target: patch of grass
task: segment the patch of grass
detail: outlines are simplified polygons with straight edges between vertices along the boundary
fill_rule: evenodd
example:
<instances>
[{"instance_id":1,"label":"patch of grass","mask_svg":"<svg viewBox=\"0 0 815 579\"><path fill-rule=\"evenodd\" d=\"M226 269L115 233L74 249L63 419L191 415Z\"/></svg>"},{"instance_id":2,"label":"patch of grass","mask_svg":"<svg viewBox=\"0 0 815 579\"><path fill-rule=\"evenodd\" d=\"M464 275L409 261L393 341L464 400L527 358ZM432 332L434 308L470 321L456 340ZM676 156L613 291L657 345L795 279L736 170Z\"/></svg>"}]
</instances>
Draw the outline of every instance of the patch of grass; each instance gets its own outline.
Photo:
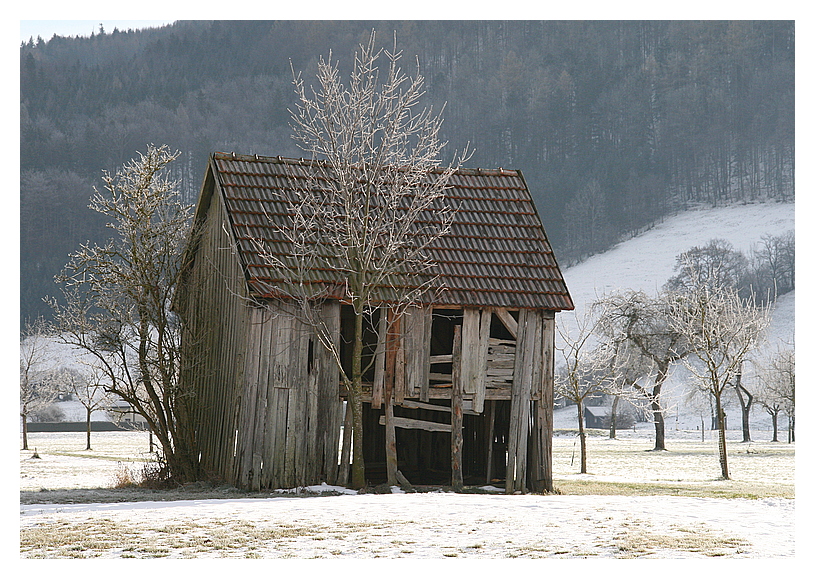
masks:
<instances>
[{"instance_id":1,"label":"patch of grass","mask_svg":"<svg viewBox=\"0 0 815 579\"><path fill-rule=\"evenodd\" d=\"M20 534L20 553L23 558L78 558L97 557L119 548L122 557L135 558L152 558L173 556L192 556L205 553L215 553L221 556L247 556L243 550L253 551L267 543L300 537L323 538L324 527L290 525L267 527L260 527L248 522L237 520L224 520L210 521L186 520L161 523L117 522L107 518L78 521L56 521L32 527L22 527Z\"/></svg>"},{"instance_id":2,"label":"patch of grass","mask_svg":"<svg viewBox=\"0 0 815 579\"><path fill-rule=\"evenodd\" d=\"M740 498L753 499L773 497L795 499L795 486L782 484L772 485L734 481L711 481L706 483L654 482L642 483L578 480L555 480L554 485L559 493L565 495L611 495L634 496L659 496L664 495L690 497L719 498Z\"/></svg>"},{"instance_id":3,"label":"patch of grass","mask_svg":"<svg viewBox=\"0 0 815 579\"><path fill-rule=\"evenodd\" d=\"M732 556L741 552L750 545L747 541L737 538L717 535L704 531L698 531L677 530L675 534L665 534L642 531L629 532L617 539L616 546L622 558L630 558L647 557L655 554L659 551L660 557L665 557L664 550L695 553L708 557Z\"/></svg>"}]
</instances>

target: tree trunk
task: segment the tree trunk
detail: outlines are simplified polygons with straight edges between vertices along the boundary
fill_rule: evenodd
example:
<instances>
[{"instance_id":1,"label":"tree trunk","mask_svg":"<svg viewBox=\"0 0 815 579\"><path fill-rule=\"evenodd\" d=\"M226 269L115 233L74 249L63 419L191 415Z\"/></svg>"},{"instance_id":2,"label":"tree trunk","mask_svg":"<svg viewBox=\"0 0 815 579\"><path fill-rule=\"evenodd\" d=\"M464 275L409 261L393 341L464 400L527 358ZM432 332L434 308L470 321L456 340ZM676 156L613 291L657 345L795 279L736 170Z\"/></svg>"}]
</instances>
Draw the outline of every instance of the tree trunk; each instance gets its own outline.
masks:
<instances>
[{"instance_id":1,"label":"tree trunk","mask_svg":"<svg viewBox=\"0 0 815 579\"><path fill-rule=\"evenodd\" d=\"M717 419L719 427L718 431L719 449L719 456L722 478L725 480L730 480L727 457L726 442L725 413L721 403L721 396L715 396L715 403Z\"/></svg>"},{"instance_id":2,"label":"tree trunk","mask_svg":"<svg viewBox=\"0 0 815 579\"><path fill-rule=\"evenodd\" d=\"M86 450L92 450L91 445L91 408L86 408Z\"/></svg>"},{"instance_id":3,"label":"tree trunk","mask_svg":"<svg viewBox=\"0 0 815 579\"><path fill-rule=\"evenodd\" d=\"M22 420L22 425L23 445L22 450L29 450L28 448L27 433L28 435L27 420L27 414L21 414Z\"/></svg>"},{"instance_id":4,"label":"tree trunk","mask_svg":"<svg viewBox=\"0 0 815 579\"><path fill-rule=\"evenodd\" d=\"M578 423L581 455L580 474L587 474L586 439L586 435L584 427L584 420L582 402L577 404L578 410Z\"/></svg>"},{"instance_id":5,"label":"tree trunk","mask_svg":"<svg viewBox=\"0 0 815 579\"><path fill-rule=\"evenodd\" d=\"M665 443L665 421L663 412L658 402L652 402L652 408L654 416L655 436L655 442L654 449L655 451L662 450L666 450Z\"/></svg>"},{"instance_id":6,"label":"tree trunk","mask_svg":"<svg viewBox=\"0 0 815 579\"><path fill-rule=\"evenodd\" d=\"M661 405L661 389L664 382L667 377L668 367L660 367L658 376L650 397L652 411L654 416L655 434L655 442L654 451L666 450L665 441L665 421L664 412Z\"/></svg>"},{"instance_id":7,"label":"tree trunk","mask_svg":"<svg viewBox=\"0 0 815 579\"><path fill-rule=\"evenodd\" d=\"M778 442L778 412L772 413L771 414L773 429L773 435L772 442Z\"/></svg>"},{"instance_id":8,"label":"tree trunk","mask_svg":"<svg viewBox=\"0 0 815 579\"><path fill-rule=\"evenodd\" d=\"M741 372L736 377L736 383L735 388L740 404L741 410L743 442L751 442L749 422L749 416L754 397L741 385Z\"/></svg>"},{"instance_id":9,"label":"tree trunk","mask_svg":"<svg viewBox=\"0 0 815 579\"><path fill-rule=\"evenodd\" d=\"M610 421L609 426L609 439L616 439L616 426L617 408L619 400L619 396L615 396L612 405Z\"/></svg>"},{"instance_id":10,"label":"tree trunk","mask_svg":"<svg viewBox=\"0 0 815 579\"><path fill-rule=\"evenodd\" d=\"M362 408L362 362L363 340L363 313L355 313L355 332L353 348L352 369L352 382L349 394L349 401L351 405L353 418L353 456L351 472L351 489L362 489L365 485L365 471L363 451L363 431Z\"/></svg>"}]
</instances>

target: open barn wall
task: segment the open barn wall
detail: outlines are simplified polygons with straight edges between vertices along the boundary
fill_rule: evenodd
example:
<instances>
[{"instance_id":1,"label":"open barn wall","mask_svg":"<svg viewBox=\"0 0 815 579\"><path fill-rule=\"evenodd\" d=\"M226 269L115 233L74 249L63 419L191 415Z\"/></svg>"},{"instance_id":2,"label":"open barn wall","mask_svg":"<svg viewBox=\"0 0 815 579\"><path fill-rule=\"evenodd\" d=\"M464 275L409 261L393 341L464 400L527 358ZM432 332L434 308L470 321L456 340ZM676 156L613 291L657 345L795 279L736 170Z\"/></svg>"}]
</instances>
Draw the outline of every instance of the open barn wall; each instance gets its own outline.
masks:
<instances>
[{"instance_id":1,"label":"open barn wall","mask_svg":"<svg viewBox=\"0 0 815 579\"><path fill-rule=\"evenodd\" d=\"M395 325L401 329L401 340L388 340L380 330L380 340L404 355L404 360L382 343L378 349L381 362L364 407L365 455L368 472L374 482L381 482L386 455L386 408L383 384L390 380L393 385L393 422L396 432L395 443L399 469L425 483L450 477L454 400L452 393L453 364L460 364L462 423L462 475L471 482L482 484L506 477L507 490L552 490L551 452L554 348L554 313L546 310L518 310L510 312L494 308L444 308L436 309L424 308L424 320L432 319L432 332L410 341L410 349L403 346L411 332L407 320L398 320ZM414 382L407 370L411 361L425 360L424 382ZM453 349L452 333L457 326L462 336L458 352ZM422 319L422 308L412 308L413 319Z\"/></svg>"}]
</instances>

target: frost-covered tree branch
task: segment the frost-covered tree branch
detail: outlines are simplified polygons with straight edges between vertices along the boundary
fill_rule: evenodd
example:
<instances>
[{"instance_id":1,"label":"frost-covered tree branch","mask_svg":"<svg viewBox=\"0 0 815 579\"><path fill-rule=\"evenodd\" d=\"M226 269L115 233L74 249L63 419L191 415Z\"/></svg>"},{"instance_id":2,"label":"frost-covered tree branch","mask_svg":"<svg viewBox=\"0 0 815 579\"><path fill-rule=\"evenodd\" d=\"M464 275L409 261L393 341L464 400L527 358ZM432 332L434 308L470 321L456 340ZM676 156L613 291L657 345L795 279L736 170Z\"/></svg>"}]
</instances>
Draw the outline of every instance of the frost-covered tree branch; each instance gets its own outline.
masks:
<instances>
[{"instance_id":1,"label":"frost-covered tree branch","mask_svg":"<svg viewBox=\"0 0 815 579\"><path fill-rule=\"evenodd\" d=\"M626 291L612 294L598 301L597 305L603 309L599 321L599 332L607 339L618 342L630 352L629 359L633 362L627 370L627 381L634 395L646 400L655 423L655 450L665 450L665 416L668 409L662 394L662 389L672 365L687 355L687 345L683 336L671 328L669 318L669 302L665 293L651 297L640 291Z\"/></svg>"},{"instance_id":2,"label":"frost-covered tree branch","mask_svg":"<svg viewBox=\"0 0 815 579\"><path fill-rule=\"evenodd\" d=\"M165 147L150 146L114 174L103 173L104 190L95 190L89 207L107 217L114 236L104 245L84 245L73 254L57 281L63 288L63 300L51 299L56 327L62 340L91 354L106 376L107 389L131 405L136 413L142 415L160 442L172 477L188 481L198 475L191 430L188 426L189 393L183 390L178 380L181 322L170 308L182 262L190 218L190 208L180 202L176 182L167 177L166 168L178 155Z\"/></svg>"},{"instance_id":3,"label":"frost-covered tree branch","mask_svg":"<svg viewBox=\"0 0 815 579\"><path fill-rule=\"evenodd\" d=\"M596 309L575 317L574 329L570 332L562 325L558 326L560 342L558 348L561 352L564 362L563 368L555 374L555 390L557 395L572 402L577 406L578 420L578 431L581 447L581 473L587 473L587 462L586 435L584 425L584 405L588 399L603 394L610 394L614 396L625 396L628 391L624 380L626 371L630 366L630 353L617 342L606 340L597 341L602 313L595 317Z\"/></svg>"},{"instance_id":4,"label":"frost-covered tree branch","mask_svg":"<svg viewBox=\"0 0 815 579\"><path fill-rule=\"evenodd\" d=\"M53 335L41 319L26 324L20 336L20 415L22 422L23 445L21 450L28 450L28 436L27 421L29 416L47 407L55 401L57 396L57 375L55 361L49 351L48 345Z\"/></svg>"},{"instance_id":5,"label":"frost-covered tree branch","mask_svg":"<svg viewBox=\"0 0 815 579\"><path fill-rule=\"evenodd\" d=\"M729 480L722 399L727 388L733 387L747 355L760 343L769 324L769 309L756 307L754 297L743 301L732 287L711 285L693 276L686 292L672 294L670 327L686 339L690 355L682 360L694 379L695 386L712 397L719 426L719 453L722 477Z\"/></svg>"}]
</instances>

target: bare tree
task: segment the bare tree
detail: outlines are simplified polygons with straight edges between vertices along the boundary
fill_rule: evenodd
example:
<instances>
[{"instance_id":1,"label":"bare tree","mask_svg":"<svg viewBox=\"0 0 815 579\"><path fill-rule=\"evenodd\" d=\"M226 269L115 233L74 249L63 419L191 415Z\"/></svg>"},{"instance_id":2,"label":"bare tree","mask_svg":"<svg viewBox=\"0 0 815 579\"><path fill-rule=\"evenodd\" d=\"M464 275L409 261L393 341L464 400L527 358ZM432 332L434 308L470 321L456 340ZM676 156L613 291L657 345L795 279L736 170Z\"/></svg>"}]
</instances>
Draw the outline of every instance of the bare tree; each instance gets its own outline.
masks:
<instances>
[{"instance_id":1,"label":"bare tree","mask_svg":"<svg viewBox=\"0 0 815 579\"><path fill-rule=\"evenodd\" d=\"M695 246L679 255L676 259L675 269L676 273L666 284L665 289L672 291L689 291L701 284L713 289L720 287L731 287L741 291L742 282L748 266L747 258L740 252L735 250L728 241L720 239L712 239L703 246Z\"/></svg>"},{"instance_id":2,"label":"bare tree","mask_svg":"<svg viewBox=\"0 0 815 579\"><path fill-rule=\"evenodd\" d=\"M603 308L598 327L599 332L608 339L622 343L632 352L629 359L642 361L640 366L628 368L628 384L647 402L655 424L655 450L665 450L665 406L662 397L663 386L672 365L687 355L688 351L685 338L671 327L669 319L669 302L664 294L651 297L640 291L629 290L612 294L599 301Z\"/></svg>"},{"instance_id":3,"label":"bare tree","mask_svg":"<svg viewBox=\"0 0 815 579\"><path fill-rule=\"evenodd\" d=\"M782 394L786 386L783 373L778 372L775 367L776 357L781 351L776 354L765 354L753 361L758 381L755 397L757 402L767 413L771 418L773 429L772 442L778 442L778 420L785 407L785 400Z\"/></svg>"},{"instance_id":4,"label":"bare tree","mask_svg":"<svg viewBox=\"0 0 815 579\"><path fill-rule=\"evenodd\" d=\"M443 197L452 173L467 157L466 151L448 167L442 167L440 153L445 144L440 139L441 117L428 108L414 112L423 94L423 77L419 74L410 79L399 67L400 51L384 51L376 49L373 31L367 44L358 47L347 87L342 83L338 64L329 57L318 62L318 87L307 90L300 74L293 76L299 102L291 114L294 141L312 158L307 176L299 175L302 184L288 201L290 220L279 231L290 247L283 255L259 242L259 252L283 280L276 289L299 317L315 329L321 344L331 352L347 391L353 418L353 465L351 486L358 488L365 484L362 423L363 329L365 322L376 328L374 313L387 306L393 320L431 288L437 280L427 248L448 231L455 212ZM352 306L355 322L350 369L343 368L338 347L318 313L323 299L339 296ZM377 62L383 54L388 65L381 78ZM314 272L325 274L315 284ZM328 271L331 283L323 283Z\"/></svg>"},{"instance_id":5,"label":"bare tree","mask_svg":"<svg viewBox=\"0 0 815 579\"><path fill-rule=\"evenodd\" d=\"M736 374L733 386L737 396L741 410L742 428L742 442L751 442L750 425L750 414L755 398L754 394L750 391L752 387L748 390L744 383L744 375L741 367Z\"/></svg>"},{"instance_id":6,"label":"bare tree","mask_svg":"<svg viewBox=\"0 0 815 579\"><path fill-rule=\"evenodd\" d=\"M788 418L788 442L794 442L795 400L795 351L793 346L786 345L780 347L772 354L766 355L765 359L757 364L760 387L757 396L759 402L770 415L773 421L773 441L777 443L778 417L782 411Z\"/></svg>"},{"instance_id":7,"label":"bare tree","mask_svg":"<svg viewBox=\"0 0 815 579\"><path fill-rule=\"evenodd\" d=\"M46 324L39 318L36 322L26 323L20 337L20 416L22 420L22 428L23 440L22 450L28 450L28 429L27 424L29 416L46 408L56 400L58 392L57 387L55 361L49 351L48 345L53 336L48 330Z\"/></svg>"},{"instance_id":8,"label":"bare tree","mask_svg":"<svg viewBox=\"0 0 815 579\"><path fill-rule=\"evenodd\" d=\"M191 393L183 391L178 380L178 369L181 322L170 310L190 221L190 208L180 203L176 183L166 176L166 167L178 156L166 147L150 146L114 174L103 173L104 191L95 190L89 207L108 218L116 236L102 246L85 244L74 254L57 280L63 287L63 301L49 300L54 311L55 325L61 340L90 354L104 373L108 391L120 397L144 418L161 445L170 476L179 481L194 480L198 475L197 455L188 417Z\"/></svg>"},{"instance_id":9,"label":"bare tree","mask_svg":"<svg viewBox=\"0 0 815 579\"><path fill-rule=\"evenodd\" d=\"M86 450L91 450L91 420L93 412L109 408L115 397L108 389L105 379L105 370L97 365L88 365L84 371L73 369L63 369L60 373L62 382L72 393L85 410L86 414Z\"/></svg>"},{"instance_id":10,"label":"bare tree","mask_svg":"<svg viewBox=\"0 0 815 579\"><path fill-rule=\"evenodd\" d=\"M757 307L753 298L746 300L741 299L733 287L712 285L708 276L701 277L691 263L685 263L689 275L685 291L672 294L670 327L686 339L690 354L683 361L695 380L695 386L713 398L719 437L719 455L722 478L729 479L726 444L725 414L722 402L726 391L735 384L736 378L748 353L759 344L769 323L769 310Z\"/></svg>"},{"instance_id":11,"label":"bare tree","mask_svg":"<svg viewBox=\"0 0 815 579\"><path fill-rule=\"evenodd\" d=\"M578 420L578 433L581 451L580 474L587 473L587 444L584 423L584 407L587 400L603 394L622 395L624 391L622 387L622 379L623 369L627 367L627 360L621 359L621 353L614 342L604 341L596 342L600 315L595 318L590 310L581 316L575 316L575 330L570 331L562 325L558 326L560 341L558 348L561 352L564 362L563 368L555 374L555 390L557 395L572 402L577 406Z\"/></svg>"}]
</instances>

